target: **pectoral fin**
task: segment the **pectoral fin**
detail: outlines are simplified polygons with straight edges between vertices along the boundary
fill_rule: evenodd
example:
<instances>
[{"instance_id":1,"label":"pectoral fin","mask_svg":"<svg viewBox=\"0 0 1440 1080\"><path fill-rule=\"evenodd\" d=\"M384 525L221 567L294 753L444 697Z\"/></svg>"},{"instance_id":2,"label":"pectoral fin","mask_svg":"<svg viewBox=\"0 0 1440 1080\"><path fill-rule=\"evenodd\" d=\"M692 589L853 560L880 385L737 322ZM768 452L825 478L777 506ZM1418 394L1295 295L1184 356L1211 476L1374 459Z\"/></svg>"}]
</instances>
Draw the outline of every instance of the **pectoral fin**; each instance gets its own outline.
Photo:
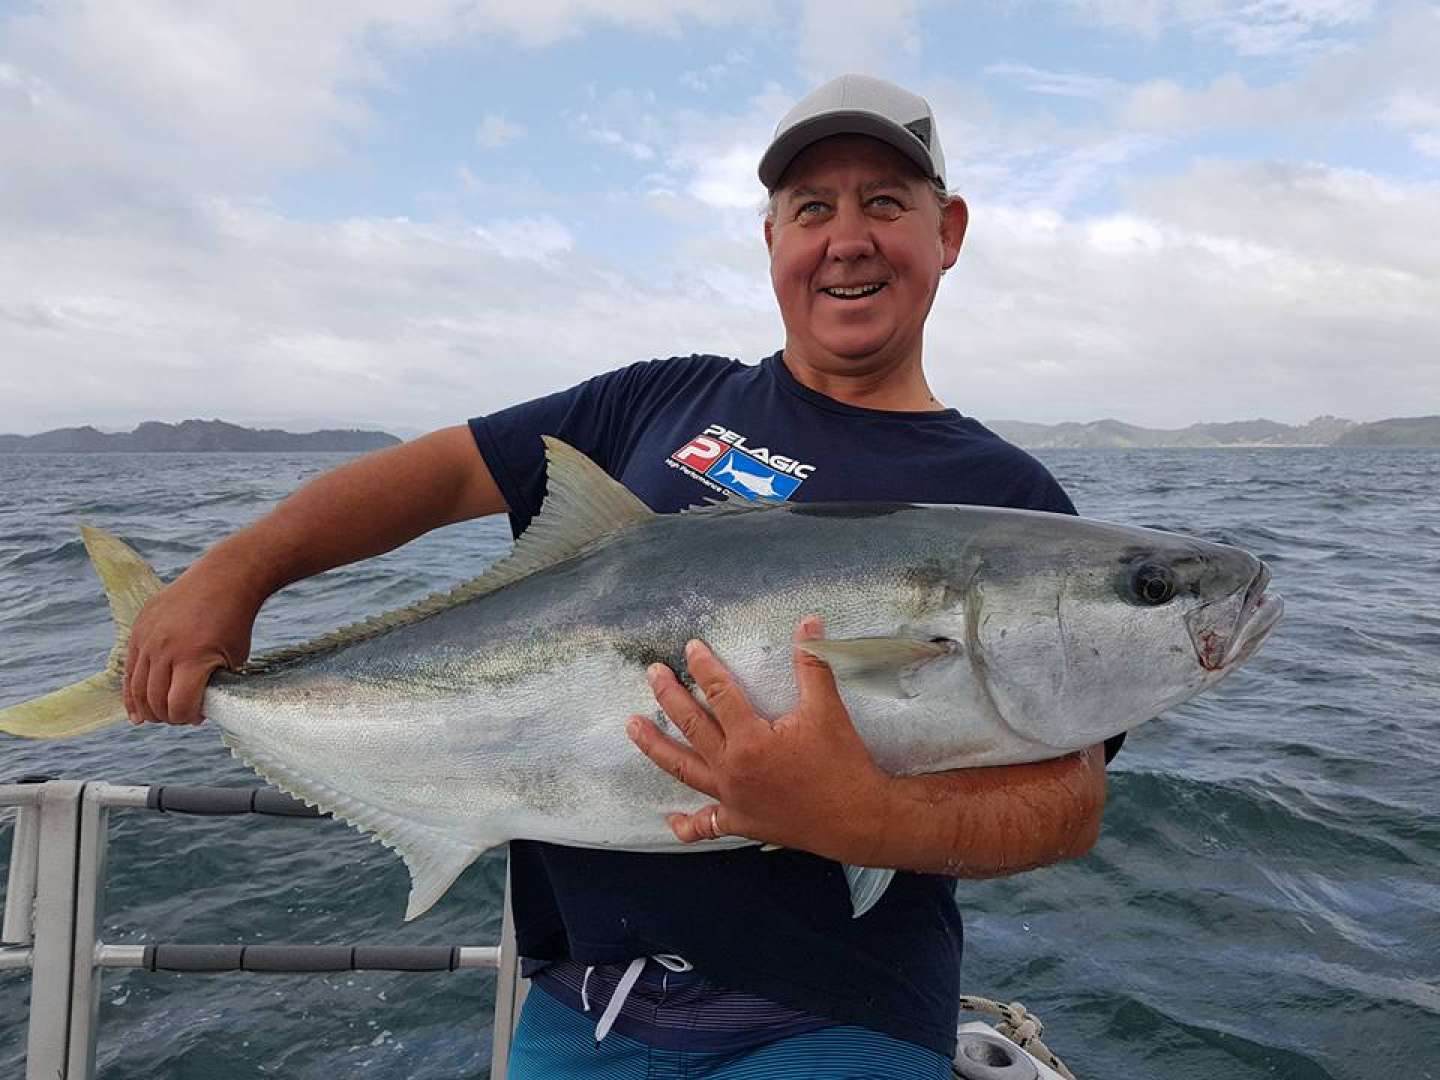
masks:
<instances>
[{"instance_id":1,"label":"pectoral fin","mask_svg":"<svg viewBox=\"0 0 1440 1080\"><path fill-rule=\"evenodd\" d=\"M896 871L891 869L862 867L846 864L844 870L851 896L853 917L859 918L871 909L881 898L893 879Z\"/></svg>"},{"instance_id":2,"label":"pectoral fin","mask_svg":"<svg viewBox=\"0 0 1440 1080\"><path fill-rule=\"evenodd\" d=\"M799 647L829 664L839 682L859 684L874 693L901 698L914 697L911 681L916 673L927 664L948 655L958 654L962 648L959 642L946 638L865 637L845 639L819 639L802 642Z\"/></svg>"}]
</instances>

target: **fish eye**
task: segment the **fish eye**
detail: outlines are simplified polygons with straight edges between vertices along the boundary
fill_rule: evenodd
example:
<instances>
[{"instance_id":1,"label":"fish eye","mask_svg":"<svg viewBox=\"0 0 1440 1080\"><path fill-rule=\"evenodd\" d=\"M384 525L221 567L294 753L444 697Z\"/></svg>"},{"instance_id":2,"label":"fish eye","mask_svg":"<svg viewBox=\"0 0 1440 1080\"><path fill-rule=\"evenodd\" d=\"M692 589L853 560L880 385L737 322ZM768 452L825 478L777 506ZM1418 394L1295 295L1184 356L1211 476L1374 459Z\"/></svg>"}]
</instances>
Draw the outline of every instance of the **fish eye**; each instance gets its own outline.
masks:
<instances>
[{"instance_id":1,"label":"fish eye","mask_svg":"<svg viewBox=\"0 0 1440 1080\"><path fill-rule=\"evenodd\" d=\"M1176 594L1176 584L1174 576L1168 567L1152 564L1144 564L1137 569L1132 580L1132 591L1137 601L1148 606L1160 606L1169 602Z\"/></svg>"}]
</instances>

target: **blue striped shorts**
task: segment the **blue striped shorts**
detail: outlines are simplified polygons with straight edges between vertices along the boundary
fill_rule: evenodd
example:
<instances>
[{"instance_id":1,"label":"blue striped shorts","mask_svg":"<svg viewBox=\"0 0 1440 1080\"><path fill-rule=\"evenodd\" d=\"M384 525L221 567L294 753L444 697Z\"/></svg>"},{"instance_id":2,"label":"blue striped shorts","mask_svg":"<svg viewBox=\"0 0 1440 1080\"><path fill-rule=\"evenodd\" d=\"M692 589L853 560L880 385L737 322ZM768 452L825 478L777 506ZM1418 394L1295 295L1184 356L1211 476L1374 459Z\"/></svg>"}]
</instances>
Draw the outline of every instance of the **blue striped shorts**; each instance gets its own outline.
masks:
<instances>
[{"instance_id":1,"label":"blue striped shorts","mask_svg":"<svg viewBox=\"0 0 1440 1080\"><path fill-rule=\"evenodd\" d=\"M654 1048L612 1030L600 1043L595 1042L595 1019L572 1009L537 986L531 986L511 1047L508 1080L829 1080L952 1080L951 1063L934 1051L856 1026L838 1026L784 1038L744 1050L718 1053Z\"/></svg>"}]
</instances>

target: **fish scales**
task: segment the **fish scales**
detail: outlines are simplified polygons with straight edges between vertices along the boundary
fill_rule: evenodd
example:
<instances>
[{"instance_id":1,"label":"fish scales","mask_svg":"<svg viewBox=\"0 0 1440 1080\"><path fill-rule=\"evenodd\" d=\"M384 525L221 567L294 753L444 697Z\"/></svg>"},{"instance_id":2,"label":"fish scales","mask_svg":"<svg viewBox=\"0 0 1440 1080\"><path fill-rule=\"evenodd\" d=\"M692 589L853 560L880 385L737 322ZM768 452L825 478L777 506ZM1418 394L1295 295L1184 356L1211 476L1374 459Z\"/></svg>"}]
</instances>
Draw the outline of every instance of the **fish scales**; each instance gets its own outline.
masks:
<instances>
[{"instance_id":1,"label":"fish scales","mask_svg":"<svg viewBox=\"0 0 1440 1080\"><path fill-rule=\"evenodd\" d=\"M507 835L599 846L674 848L665 812L698 808L706 799L649 764L622 734L628 714L656 712L644 675L649 661L679 658L689 637L704 637L731 665L759 708L774 715L794 703L790 634L803 614L821 610L836 637L885 636L909 629L925 614L925 596L940 596L917 571L935 564L925 512L910 508L894 513L895 543L872 543L874 519L748 513L659 517L579 560L553 567L465 605L280 673L224 680L207 695L206 714L242 742L260 741L305 756L307 772L412 813L436 808L434 764L445 762L444 800L461 816ZM870 725L877 753L899 759L905 715ZM784 543L800 555L757 573L755 554ZM339 714L333 723L316 725L316 705L324 697Z\"/></svg>"}]
</instances>

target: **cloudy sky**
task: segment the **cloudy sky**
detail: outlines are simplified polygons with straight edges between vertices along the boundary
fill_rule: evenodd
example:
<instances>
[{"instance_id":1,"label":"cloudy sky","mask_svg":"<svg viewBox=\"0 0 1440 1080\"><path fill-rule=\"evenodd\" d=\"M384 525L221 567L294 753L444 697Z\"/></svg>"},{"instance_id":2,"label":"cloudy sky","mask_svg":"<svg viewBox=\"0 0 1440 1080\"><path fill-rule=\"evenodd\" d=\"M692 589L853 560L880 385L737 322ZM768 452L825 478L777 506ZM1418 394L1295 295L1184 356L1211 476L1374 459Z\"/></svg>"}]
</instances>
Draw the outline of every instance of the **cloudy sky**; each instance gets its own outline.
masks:
<instances>
[{"instance_id":1,"label":"cloudy sky","mask_svg":"<svg viewBox=\"0 0 1440 1080\"><path fill-rule=\"evenodd\" d=\"M757 359L782 343L761 237L756 161L778 116L818 81L852 69L890 77L931 98L954 186L972 205L971 235L930 320L926 362L941 400L982 418L1054 422L1112 417L1153 427L1262 416L1298 423L1325 412L1363 420L1440 411L1440 5L1333 0L979 0L969 3L742 0L246 0L0 0L0 431L28 433L81 422L125 430L140 420L357 421L412 431L446 425L640 358L702 351Z\"/></svg>"}]
</instances>

